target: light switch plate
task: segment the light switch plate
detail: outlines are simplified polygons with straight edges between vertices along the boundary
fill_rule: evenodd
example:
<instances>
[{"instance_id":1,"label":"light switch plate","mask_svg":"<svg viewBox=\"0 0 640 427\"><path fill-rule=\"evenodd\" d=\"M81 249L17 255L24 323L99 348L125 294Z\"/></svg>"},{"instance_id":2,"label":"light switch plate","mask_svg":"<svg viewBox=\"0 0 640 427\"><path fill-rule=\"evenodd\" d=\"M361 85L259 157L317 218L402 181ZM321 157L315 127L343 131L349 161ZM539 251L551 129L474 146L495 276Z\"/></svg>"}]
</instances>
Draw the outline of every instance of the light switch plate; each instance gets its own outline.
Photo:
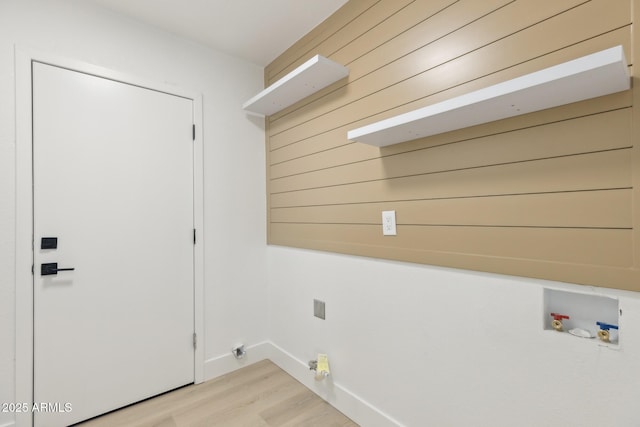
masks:
<instances>
[{"instance_id":1,"label":"light switch plate","mask_svg":"<svg viewBox=\"0 0 640 427\"><path fill-rule=\"evenodd\" d=\"M383 235L397 235L396 226L396 214L395 209L391 211L382 211L382 219Z\"/></svg>"}]
</instances>

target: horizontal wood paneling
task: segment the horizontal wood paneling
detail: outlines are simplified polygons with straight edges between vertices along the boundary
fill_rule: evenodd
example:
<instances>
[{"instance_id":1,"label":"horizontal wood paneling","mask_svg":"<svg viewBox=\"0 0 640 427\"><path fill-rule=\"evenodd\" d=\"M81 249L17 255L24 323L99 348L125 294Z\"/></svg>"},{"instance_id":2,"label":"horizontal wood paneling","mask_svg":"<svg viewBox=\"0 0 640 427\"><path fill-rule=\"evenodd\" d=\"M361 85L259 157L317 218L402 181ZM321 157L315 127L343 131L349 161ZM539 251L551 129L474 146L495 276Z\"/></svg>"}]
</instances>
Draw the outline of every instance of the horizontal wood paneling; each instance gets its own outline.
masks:
<instances>
[{"instance_id":1,"label":"horizontal wood paneling","mask_svg":"<svg viewBox=\"0 0 640 427\"><path fill-rule=\"evenodd\" d=\"M349 66L355 72L350 76L355 79L374 69L361 66L354 66L356 61L372 51L380 52L380 49L387 49L387 60L391 61L420 47L422 40L430 40L434 37L424 33L419 34L415 33L415 29L424 29L423 23L429 20L430 24L428 27L431 31L435 30L433 18L437 15L441 16L449 10L458 6L462 3L466 3L470 7L475 7L472 3L458 0L432 0L428 1L414 1L406 3L406 6L387 16L377 25L331 54L333 60ZM488 0L483 2L485 8L497 8L493 5L503 5L512 0ZM391 47L387 40L386 35L392 33L398 35L393 39L397 42ZM468 12L472 16L477 16L476 10ZM374 67L379 65L379 61L370 63Z\"/></svg>"},{"instance_id":2,"label":"horizontal wood paneling","mask_svg":"<svg viewBox=\"0 0 640 427\"><path fill-rule=\"evenodd\" d=\"M378 149L345 139L350 129L475 90L616 45L622 45L631 65L634 52L631 11L632 0L560 0L546 3L533 0L436 0L427 2L382 0L378 1L351 1L264 70L268 83L318 52L350 67L350 76L267 119L269 243L378 257L640 290L637 262L634 249L638 235L634 226L633 206L637 199L634 166L639 164L634 138L638 115L633 103L634 92L629 91ZM381 236L381 210L397 211L398 237Z\"/></svg>"},{"instance_id":3,"label":"horizontal wood paneling","mask_svg":"<svg viewBox=\"0 0 640 427\"><path fill-rule=\"evenodd\" d=\"M332 59L349 67L350 71L349 83L352 83L381 67L418 49L433 40L439 39L452 31L452 25L462 27L474 21L478 16L495 10L514 0L488 0L481 2L442 0L435 1L414 1L357 38L351 43L345 45L330 55ZM275 122L280 118L294 111L298 117L301 112L300 108L292 107L270 118L270 122ZM334 91L337 87L333 87L310 97L300 104L307 104ZM388 41L384 35L390 33L399 35ZM384 61L381 65L380 54L384 55ZM328 100L322 100L323 107Z\"/></svg>"},{"instance_id":4,"label":"horizontal wood paneling","mask_svg":"<svg viewBox=\"0 0 640 427\"><path fill-rule=\"evenodd\" d=\"M498 165L389 179L271 194L271 207L300 206L309 206L326 204L376 202L452 197L463 197L508 194L517 194L621 188L631 188L631 168L630 149L619 150Z\"/></svg>"},{"instance_id":5,"label":"horizontal wood paneling","mask_svg":"<svg viewBox=\"0 0 640 427\"><path fill-rule=\"evenodd\" d=\"M302 63L303 63L306 56L312 56L316 54L317 50L322 44L326 40L341 29L347 26L355 19L363 13L381 1L382 0L350 0L337 12L300 39L291 47L265 68L265 77L267 84L271 84Z\"/></svg>"},{"instance_id":6,"label":"horizontal wood paneling","mask_svg":"<svg viewBox=\"0 0 640 427\"><path fill-rule=\"evenodd\" d=\"M323 241L340 241L344 240L364 245L387 247L391 251L398 247L431 251L526 259L617 267L630 267L632 263L632 255L627 249L631 244L631 231L618 229L517 228L509 227L428 226L405 225L396 237L383 237L379 226L367 225L272 223L272 232L276 233L284 239L316 240Z\"/></svg>"},{"instance_id":7,"label":"horizontal wood paneling","mask_svg":"<svg viewBox=\"0 0 640 427\"><path fill-rule=\"evenodd\" d=\"M507 2L463 2L433 17L421 25L428 28L429 32L423 40L424 46L408 55L401 56L381 48L371 51L369 56L379 56L372 61L357 60L347 64L350 70L348 89L345 93L337 92L325 97L321 101L298 109L284 120L272 119L272 134L274 135L288 128L306 121L314 117L353 102L397 84L404 84L407 79L413 78L483 47L497 43L507 35L516 33L534 24L545 20L585 0L564 0L551 3L546 7L535 7L527 2L512 2L501 8ZM481 30L486 24L501 31L489 32ZM376 69L365 67L386 62L385 66ZM453 14L455 9L465 8L467 13ZM523 20L512 20L513 15L522 16ZM459 27L457 31L451 32L451 25ZM483 14L487 14L484 20L476 20ZM554 21L545 25L555 25ZM343 58L331 58L337 61ZM398 60L390 61L394 56ZM529 38L526 33L524 39Z\"/></svg>"},{"instance_id":8,"label":"horizontal wood paneling","mask_svg":"<svg viewBox=\"0 0 640 427\"><path fill-rule=\"evenodd\" d=\"M435 146L403 153L381 156L368 160L364 160L356 154L344 153L337 159L333 156L320 156L306 157L272 166L272 191L277 192L314 187L314 183L324 183L330 185L393 177L444 170L474 167L483 165L561 156L626 147L632 147L631 128L631 108L539 126L532 127L510 132ZM339 165L321 163L321 158L333 158L341 162ZM579 134L574 131L575 127L581 128ZM474 156L465 156L470 152L474 152ZM482 150L475 149L482 144Z\"/></svg>"},{"instance_id":9,"label":"horizontal wood paneling","mask_svg":"<svg viewBox=\"0 0 640 427\"><path fill-rule=\"evenodd\" d=\"M492 226L608 228L632 228L632 189L620 189L514 195L436 199L390 202L275 208L271 208L271 221L278 223L357 224L381 225L381 210L397 210L397 225L465 225Z\"/></svg>"},{"instance_id":10,"label":"horizontal wood paneling","mask_svg":"<svg viewBox=\"0 0 640 427\"><path fill-rule=\"evenodd\" d=\"M311 56L318 54L329 57L333 53L362 35L383 21L389 16L395 13L414 1L414 0L383 0L374 2L362 2L362 5L357 7L353 12L362 11L347 23L348 25L343 26L329 36L319 45L314 48L309 50L314 52ZM304 53L298 60L282 70L277 74L272 77L277 80L297 66L304 61Z\"/></svg>"},{"instance_id":11,"label":"horizontal wood paneling","mask_svg":"<svg viewBox=\"0 0 640 427\"><path fill-rule=\"evenodd\" d=\"M308 156L313 156L321 167L337 166L344 163L342 159L346 156L358 158L363 160L375 158L381 155L387 155L409 151L431 146L482 137L574 118L581 117L632 106L632 94L628 91L592 100L585 101L508 119L463 129L382 148L346 141L346 135L351 126L344 126L324 134L317 135L274 151L268 151L270 158L270 165L274 165Z\"/></svg>"},{"instance_id":12,"label":"horizontal wood paneling","mask_svg":"<svg viewBox=\"0 0 640 427\"><path fill-rule=\"evenodd\" d=\"M386 246L376 246L360 244L343 240L336 241L285 239L276 235L269 244L341 253L409 262L461 268L472 270L538 278L589 285L610 287L628 290L638 290L637 284L640 279L640 273L636 268L618 267L608 267L600 265L578 264L539 260L485 256L481 255L432 251L428 250L397 247L392 250Z\"/></svg>"},{"instance_id":13,"label":"horizontal wood paneling","mask_svg":"<svg viewBox=\"0 0 640 427\"><path fill-rule=\"evenodd\" d=\"M402 105L419 102L421 107L442 100L435 96L440 92L503 70L501 80L517 77L554 64L542 65L543 61L535 61L536 68L532 69L530 64L514 67L514 63L523 64L532 59L546 54L560 46L569 46L587 38L594 37L608 30L600 16L608 14L618 27L628 24L629 9L627 2L615 2L610 5L627 4L626 8L609 6L608 1L594 0L585 7L593 4L591 14L579 13L581 7L560 15L482 48L437 66L433 66L421 73L410 77L400 68L393 68L392 72L383 74L390 66L382 68L371 78L380 83L375 85L368 94L359 92L353 102L345 102L343 106L280 132L271 124L270 148L275 149L300 140L306 137L345 125L360 126L403 112ZM558 33L557 28L575 27L574 31ZM345 88L333 93L339 98L349 91ZM462 93L480 88L470 83ZM555 64L576 58L571 56L557 59ZM461 93L449 92L447 98ZM493 84L485 81L482 88ZM589 16L593 17L587 22L582 21ZM417 60L413 54L410 59ZM419 105L412 105L412 110Z\"/></svg>"}]
</instances>

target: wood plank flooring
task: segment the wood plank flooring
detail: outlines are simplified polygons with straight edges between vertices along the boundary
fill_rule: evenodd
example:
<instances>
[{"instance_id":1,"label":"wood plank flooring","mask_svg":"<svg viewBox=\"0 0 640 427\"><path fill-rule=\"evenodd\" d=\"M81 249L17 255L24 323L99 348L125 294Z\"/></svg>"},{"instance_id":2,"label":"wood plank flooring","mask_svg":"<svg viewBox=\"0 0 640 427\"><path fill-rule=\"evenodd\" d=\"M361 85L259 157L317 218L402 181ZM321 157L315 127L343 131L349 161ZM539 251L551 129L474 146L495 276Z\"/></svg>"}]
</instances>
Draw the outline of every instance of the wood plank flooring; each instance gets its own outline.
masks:
<instances>
[{"instance_id":1,"label":"wood plank flooring","mask_svg":"<svg viewBox=\"0 0 640 427\"><path fill-rule=\"evenodd\" d=\"M215 426L236 427L265 427L314 426L357 427L358 425L324 401L269 360L265 360L204 383L185 387L88 421L77 425L84 427L207 427Z\"/></svg>"}]
</instances>

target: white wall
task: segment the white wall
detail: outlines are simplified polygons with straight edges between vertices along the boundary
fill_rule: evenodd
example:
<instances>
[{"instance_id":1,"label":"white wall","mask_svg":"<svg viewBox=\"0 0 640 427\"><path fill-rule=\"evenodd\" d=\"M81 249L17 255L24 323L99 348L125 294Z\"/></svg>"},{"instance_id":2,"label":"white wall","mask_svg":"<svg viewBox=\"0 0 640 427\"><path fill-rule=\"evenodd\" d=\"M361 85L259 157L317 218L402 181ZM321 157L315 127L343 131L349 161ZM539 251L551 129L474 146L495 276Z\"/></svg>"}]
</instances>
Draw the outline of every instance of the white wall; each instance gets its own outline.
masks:
<instances>
[{"instance_id":1,"label":"white wall","mask_svg":"<svg viewBox=\"0 0 640 427\"><path fill-rule=\"evenodd\" d=\"M78 0L0 0L0 402L14 402L15 254L15 122L14 45L111 69L143 80L176 86L203 94L205 170L205 248L206 358L213 359L230 354L231 345L240 340L249 345L265 341L267 332L264 320L266 316L265 203L264 135L262 122L247 118L239 106L263 87L262 68L88 5ZM13 414L0 413L0 426L11 422Z\"/></svg>"},{"instance_id":2,"label":"white wall","mask_svg":"<svg viewBox=\"0 0 640 427\"><path fill-rule=\"evenodd\" d=\"M638 294L528 279L354 257L274 246L268 248L270 339L294 364L314 359L319 351L328 353L332 372L332 391L328 393L321 386L310 385L348 414L359 416L357 407L348 402L351 393L366 406L371 405L388 416L368 418L367 426L373 425L507 427L519 426L640 427L640 299ZM600 346L597 342L543 329L543 291L546 287L619 297L622 311L619 349ZM313 317L313 298L326 301L326 321Z\"/></svg>"}]
</instances>

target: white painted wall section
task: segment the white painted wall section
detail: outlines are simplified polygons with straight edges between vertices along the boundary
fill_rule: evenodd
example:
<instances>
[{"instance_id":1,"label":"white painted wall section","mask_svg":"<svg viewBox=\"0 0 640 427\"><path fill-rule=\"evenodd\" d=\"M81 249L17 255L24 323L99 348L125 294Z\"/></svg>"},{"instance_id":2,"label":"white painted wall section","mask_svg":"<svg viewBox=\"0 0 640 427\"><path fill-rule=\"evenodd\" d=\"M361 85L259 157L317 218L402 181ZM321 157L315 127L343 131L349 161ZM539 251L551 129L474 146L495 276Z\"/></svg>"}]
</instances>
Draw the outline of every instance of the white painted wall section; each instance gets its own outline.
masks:
<instances>
[{"instance_id":1,"label":"white painted wall section","mask_svg":"<svg viewBox=\"0 0 640 427\"><path fill-rule=\"evenodd\" d=\"M334 404L356 418L358 408L374 407L379 414L364 425L527 427L559 425L581 427L632 427L640 424L640 412L636 401L640 391L640 294L506 276L385 261L273 246L269 248L269 317L271 342L292 360L310 361L319 353L328 353L336 393L331 394ZM623 315L621 319L621 345L618 350L601 346L592 341L544 329L543 292L545 287L612 296L619 299ZM313 298L326 301L326 321L313 317ZM361 402L356 406L343 392L351 392Z\"/></svg>"},{"instance_id":2,"label":"white painted wall section","mask_svg":"<svg viewBox=\"0 0 640 427\"><path fill-rule=\"evenodd\" d=\"M0 7L0 402L13 402L15 393L14 363L15 341L15 152L16 146L14 56L15 47L56 55L106 68L147 81L181 88L203 94L203 100L204 130L205 196L205 230L199 230L199 237L205 240L205 335L199 342L206 345L205 358L212 360L227 354L234 343L240 339L249 346L263 342L268 335L265 324L266 312L265 182L264 133L262 120L248 120L240 105L264 86L262 68L104 10L77 0L2 0ZM0 425L13 424L13 414L0 413Z\"/></svg>"}]
</instances>

